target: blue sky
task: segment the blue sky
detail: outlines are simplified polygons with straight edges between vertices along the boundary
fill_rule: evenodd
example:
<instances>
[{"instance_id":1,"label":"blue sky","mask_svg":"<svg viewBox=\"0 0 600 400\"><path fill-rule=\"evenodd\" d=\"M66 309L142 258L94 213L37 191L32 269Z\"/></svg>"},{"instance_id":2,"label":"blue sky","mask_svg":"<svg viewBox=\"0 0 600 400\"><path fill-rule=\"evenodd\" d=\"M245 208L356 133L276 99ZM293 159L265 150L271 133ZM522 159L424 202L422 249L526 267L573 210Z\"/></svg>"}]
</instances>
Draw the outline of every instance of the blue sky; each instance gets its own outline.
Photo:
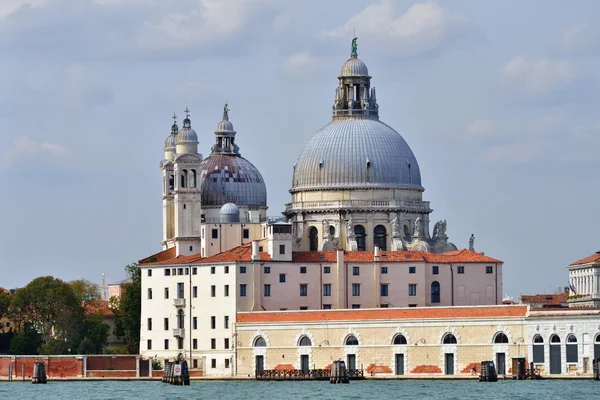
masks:
<instances>
[{"instance_id":1,"label":"blue sky","mask_svg":"<svg viewBox=\"0 0 600 400\"><path fill-rule=\"evenodd\" d=\"M168 136L173 112L181 116L187 105L191 111L192 125L199 135L201 152L207 156L224 102L228 100L242 155L259 167L267 184L271 215L278 215L288 201L293 161L314 132L329 121L339 68L348 57L354 28L359 39L359 56L368 66L378 93L381 119L400 132L412 148L420 164L425 199L432 202L432 220L447 219L449 239L463 249L474 232L476 249L504 261L504 289L508 295L549 292L567 284L566 265L599 249L597 224L600 220L598 177L600 170L599 72L600 32L592 18L600 13L600 3L593 1L413 1L137 0L2 0L0 4L0 181L3 188L0 251L0 287L18 287L43 274L68 279L86 278L98 282L104 272L109 283L123 278L123 266L160 250L161 231L160 162L164 140Z\"/></svg>"}]
</instances>

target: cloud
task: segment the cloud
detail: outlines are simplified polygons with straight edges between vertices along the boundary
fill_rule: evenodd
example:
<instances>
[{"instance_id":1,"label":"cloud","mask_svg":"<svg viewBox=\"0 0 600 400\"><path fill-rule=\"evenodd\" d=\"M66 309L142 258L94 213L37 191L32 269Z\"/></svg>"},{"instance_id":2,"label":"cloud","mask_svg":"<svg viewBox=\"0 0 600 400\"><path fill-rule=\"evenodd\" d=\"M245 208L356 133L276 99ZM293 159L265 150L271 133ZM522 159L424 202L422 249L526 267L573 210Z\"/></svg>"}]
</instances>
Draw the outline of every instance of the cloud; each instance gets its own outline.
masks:
<instances>
[{"instance_id":1,"label":"cloud","mask_svg":"<svg viewBox=\"0 0 600 400\"><path fill-rule=\"evenodd\" d=\"M369 5L363 10L349 19L342 27L323 33L323 37L340 38L347 38L354 34L354 28L358 29L357 36L365 38L365 42L376 42L381 44L386 53L402 57L418 57L439 54L447 48L461 41L475 38L478 34L478 29L471 23L461 16L453 14L435 2L430 1L414 4L403 14L397 17L395 3L390 0L385 0Z\"/></svg>"},{"instance_id":2,"label":"cloud","mask_svg":"<svg viewBox=\"0 0 600 400\"><path fill-rule=\"evenodd\" d=\"M586 25L579 25L570 27L566 30L559 44L559 48L563 51L570 54L586 55L591 54L598 54L600 51L600 29Z\"/></svg>"},{"instance_id":3,"label":"cloud","mask_svg":"<svg viewBox=\"0 0 600 400\"><path fill-rule=\"evenodd\" d=\"M70 157L70 151L65 147L61 145L53 143L37 141L26 136L21 136L14 139L5 152L2 158L3 166L8 167L23 162L29 162L32 158L41 159L64 161Z\"/></svg>"},{"instance_id":4,"label":"cloud","mask_svg":"<svg viewBox=\"0 0 600 400\"><path fill-rule=\"evenodd\" d=\"M321 58L311 55L307 50L287 57L283 60L283 70L286 75L298 77L306 77L310 76L313 77L323 67L324 63Z\"/></svg>"},{"instance_id":5,"label":"cloud","mask_svg":"<svg viewBox=\"0 0 600 400\"><path fill-rule=\"evenodd\" d=\"M543 154L541 143L517 143L515 144L510 144L498 146L487 150L485 155L487 162L495 164L507 164L511 165L528 163L536 160Z\"/></svg>"},{"instance_id":6,"label":"cloud","mask_svg":"<svg viewBox=\"0 0 600 400\"><path fill-rule=\"evenodd\" d=\"M538 59L530 59L524 56L519 56L506 63L502 68L501 72L504 82L516 90L523 93L533 95L539 95L565 89L570 85L576 82L577 75L574 67L571 62L564 60Z\"/></svg>"},{"instance_id":7,"label":"cloud","mask_svg":"<svg viewBox=\"0 0 600 400\"><path fill-rule=\"evenodd\" d=\"M469 137L487 137L493 135L494 131L494 125L492 121L486 120L477 120L468 124L466 128L467 133Z\"/></svg>"},{"instance_id":8,"label":"cloud","mask_svg":"<svg viewBox=\"0 0 600 400\"><path fill-rule=\"evenodd\" d=\"M41 6L49 0L2 0L0 3L0 19L10 16L10 15L19 11L24 8L35 8Z\"/></svg>"}]
</instances>

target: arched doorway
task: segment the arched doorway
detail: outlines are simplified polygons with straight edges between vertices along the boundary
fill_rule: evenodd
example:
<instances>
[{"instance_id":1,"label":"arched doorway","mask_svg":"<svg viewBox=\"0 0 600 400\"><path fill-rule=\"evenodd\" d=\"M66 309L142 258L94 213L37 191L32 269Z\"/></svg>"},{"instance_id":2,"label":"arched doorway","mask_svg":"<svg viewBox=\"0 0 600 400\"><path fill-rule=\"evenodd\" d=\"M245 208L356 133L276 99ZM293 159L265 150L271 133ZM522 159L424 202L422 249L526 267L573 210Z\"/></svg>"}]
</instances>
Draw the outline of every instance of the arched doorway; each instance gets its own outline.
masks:
<instances>
[{"instance_id":1,"label":"arched doorway","mask_svg":"<svg viewBox=\"0 0 600 400\"><path fill-rule=\"evenodd\" d=\"M348 353L347 356L346 364L346 368L349 370L355 370L356 368L356 354L354 353ZM349 335L345 340L345 346L358 346L359 343L357 339L354 335Z\"/></svg>"},{"instance_id":2,"label":"arched doorway","mask_svg":"<svg viewBox=\"0 0 600 400\"><path fill-rule=\"evenodd\" d=\"M404 375L405 371L404 369L405 359L405 354L402 352L406 350L402 347L398 347L395 356L395 375ZM407 346L407 341L405 336L401 334L396 334L393 339L393 346Z\"/></svg>"},{"instance_id":3,"label":"arched doorway","mask_svg":"<svg viewBox=\"0 0 600 400\"><path fill-rule=\"evenodd\" d=\"M255 374L258 375L262 374L264 371L264 355L262 354L259 354L255 355ZM261 348L266 347L266 342L264 338L260 336L255 339L253 346L256 348Z\"/></svg>"},{"instance_id":4,"label":"arched doorway","mask_svg":"<svg viewBox=\"0 0 600 400\"><path fill-rule=\"evenodd\" d=\"M536 335L533 340L533 362L536 364L541 364L545 362L544 342L543 338L539 335Z\"/></svg>"},{"instance_id":5,"label":"arched doorway","mask_svg":"<svg viewBox=\"0 0 600 400\"><path fill-rule=\"evenodd\" d=\"M455 353L449 351L452 347L448 348L444 346L444 364L445 369L444 371L445 375L454 375ZM442 340L442 345L453 345L457 344L457 340L455 336L451 333L447 333Z\"/></svg>"},{"instance_id":6,"label":"arched doorway","mask_svg":"<svg viewBox=\"0 0 600 400\"><path fill-rule=\"evenodd\" d=\"M600 358L600 334L596 336L594 346L594 359L596 359Z\"/></svg>"},{"instance_id":7,"label":"arched doorway","mask_svg":"<svg viewBox=\"0 0 600 400\"><path fill-rule=\"evenodd\" d=\"M577 339L575 335L572 334L567 337L566 350L566 362L569 363L577 363L578 361L578 346Z\"/></svg>"},{"instance_id":8,"label":"arched doorway","mask_svg":"<svg viewBox=\"0 0 600 400\"><path fill-rule=\"evenodd\" d=\"M506 353L502 351L496 353L496 361L497 373L500 375L506 375ZM494 344L498 345L501 344L507 345L509 342L508 337L502 332L498 332L494 338Z\"/></svg>"},{"instance_id":9,"label":"arched doorway","mask_svg":"<svg viewBox=\"0 0 600 400\"><path fill-rule=\"evenodd\" d=\"M387 236L385 227L381 225L377 225L374 229L374 245L375 245L379 246L380 250L385 251L387 250L387 240L386 236Z\"/></svg>"},{"instance_id":10,"label":"arched doorway","mask_svg":"<svg viewBox=\"0 0 600 400\"><path fill-rule=\"evenodd\" d=\"M301 354L300 357L300 367L301 371L306 372L308 372L310 368L310 364L309 355L307 354ZM299 339L298 344L299 347L308 347L312 346L312 342L310 338L309 337L304 335Z\"/></svg>"},{"instance_id":11,"label":"arched doorway","mask_svg":"<svg viewBox=\"0 0 600 400\"><path fill-rule=\"evenodd\" d=\"M550 374L561 374L561 341L559 335L552 335L550 339Z\"/></svg>"},{"instance_id":12,"label":"arched doorway","mask_svg":"<svg viewBox=\"0 0 600 400\"><path fill-rule=\"evenodd\" d=\"M357 250L360 251L365 251L366 249L366 237L365 230L364 226L360 225L355 225L354 227L354 231L356 239L357 245Z\"/></svg>"},{"instance_id":13,"label":"arched doorway","mask_svg":"<svg viewBox=\"0 0 600 400\"><path fill-rule=\"evenodd\" d=\"M316 227L311 227L309 231L309 241L310 251L318 251L318 231Z\"/></svg>"}]
</instances>

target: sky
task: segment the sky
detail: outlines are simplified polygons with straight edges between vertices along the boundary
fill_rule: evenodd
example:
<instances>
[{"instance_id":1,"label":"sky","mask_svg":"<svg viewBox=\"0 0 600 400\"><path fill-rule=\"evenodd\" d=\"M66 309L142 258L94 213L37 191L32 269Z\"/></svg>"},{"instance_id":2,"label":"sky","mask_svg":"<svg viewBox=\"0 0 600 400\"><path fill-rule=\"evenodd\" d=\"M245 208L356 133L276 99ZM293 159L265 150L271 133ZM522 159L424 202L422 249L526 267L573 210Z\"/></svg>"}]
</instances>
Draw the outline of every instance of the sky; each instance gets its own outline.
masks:
<instances>
[{"instance_id":1,"label":"sky","mask_svg":"<svg viewBox=\"0 0 600 400\"><path fill-rule=\"evenodd\" d=\"M470 235L474 233L476 250L504 261L504 293L516 298L523 293L550 293L568 284L567 265L598 250L600 121L597 110L600 103L600 31L593 17L600 15L600 1L427 1L287 0L1 0L0 5L0 205L0 287L21 287L37 276L52 275L67 280L85 278L100 284L102 272L110 283L124 278L123 266L162 250L161 175L159 164L174 112L181 117L189 106L193 127L200 137L200 152L207 156L226 100L242 155L259 168L268 186L269 215L278 216L290 199L292 164L315 131L329 122L339 70L349 56L351 39L356 31L359 57L366 63L377 91L381 119L404 136L420 163L425 200L431 201L432 221L447 219L449 239L460 248L467 248Z\"/></svg>"}]
</instances>

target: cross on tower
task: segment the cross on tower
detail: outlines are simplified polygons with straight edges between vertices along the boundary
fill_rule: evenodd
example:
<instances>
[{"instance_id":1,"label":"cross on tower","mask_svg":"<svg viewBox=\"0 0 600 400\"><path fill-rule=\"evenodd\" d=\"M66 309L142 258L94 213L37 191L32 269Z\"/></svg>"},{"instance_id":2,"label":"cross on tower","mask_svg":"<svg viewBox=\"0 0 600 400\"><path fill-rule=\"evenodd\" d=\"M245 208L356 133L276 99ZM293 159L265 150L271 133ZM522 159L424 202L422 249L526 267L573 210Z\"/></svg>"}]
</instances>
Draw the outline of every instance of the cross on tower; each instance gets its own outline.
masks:
<instances>
[{"instance_id":1,"label":"cross on tower","mask_svg":"<svg viewBox=\"0 0 600 400\"><path fill-rule=\"evenodd\" d=\"M189 118L190 114L189 115L190 111L186 105L186 109L184 111L186 114L186 118Z\"/></svg>"},{"instance_id":2,"label":"cross on tower","mask_svg":"<svg viewBox=\"0 0 600 400\"><path fill-rule=\"evenodd\" d=\"M174 123L175 125L176 123L177 118L175 113L174 112L172 119L173 117Z\"/></svg>"}]
</instances>

